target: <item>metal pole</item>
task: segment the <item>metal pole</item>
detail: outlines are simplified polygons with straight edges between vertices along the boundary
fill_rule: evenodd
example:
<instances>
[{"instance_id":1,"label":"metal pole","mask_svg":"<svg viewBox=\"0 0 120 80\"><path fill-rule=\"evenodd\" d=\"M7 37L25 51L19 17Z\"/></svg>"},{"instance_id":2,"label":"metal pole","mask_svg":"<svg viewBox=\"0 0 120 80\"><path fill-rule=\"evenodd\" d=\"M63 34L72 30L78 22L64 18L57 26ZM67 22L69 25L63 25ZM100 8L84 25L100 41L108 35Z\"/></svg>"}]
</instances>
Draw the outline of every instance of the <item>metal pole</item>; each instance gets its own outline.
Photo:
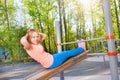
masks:
<instances>
[{"instance_id":1,"label":"metal pole","mask_svg":"<svg viewBox=\"0 0 120 80\"><path fill-rule=\"evenodd\" d=\"M74 44L74 43L85 42L89 41L100 40L104 39L104 37L100 38L96 38L87 40L80 40L79 42L79 40L71 42L61 43L61 45Z\"/></svg>"},{"instance_id":2,"label":"metal pole","mask_svg":"<svg viewBox=\"0 0 120 80\"><path fill-rule=\"evenodd\" d=\"M92 42L92 41L89 42L90 46L90 50L93 51ZM91 30L89 28L89 32L90 36L89 34L91 40L92 37L91 34Z\"/></svg>"},{"instance_id":3,"label":"metal pole","mask_svg":"<svg viewBox=\"0 0 120 80\"><path fill-rule=\"evenodd\" d=\"M107 36L109 36L113 35L112 22L111 18L110 5L110 0L103 0L103 6L104 14L105 18L104 16L105 19L106 31ZM117 59L116 55L111 55L113 56L109 56L111 73L112 80L119 80L118 72L117 67ZM108 38L107 40L108 48L108 52L116 52L115 45L115 39L113 38Z\"/></svg>"},{"instance_id":4,"label":"metal pole","mask_svg":"<svg viewBox=\"0 0 120 80\"><path fill-rule=\"evenodd\" d=\"M102 44L104 44L103 41L104 40L101 40L101 44L102 52L104 52L104 45ZM103 55L104 64L105 66L105 55Z\"/></svg>"},{"instance_id":5,"label":"metal pole","mask_svg":"<svg viewBox=\"0 0 120 80\"><path fill-rule=\"evenodd\" d=\"M59 45L61 42L61 38L60 34L61 36L60 27L60 22L59 21L55 21L56 34L57 44L58 44L57 49L58 49L58 53L62 51L62 49L61 45ZM60 80L64 80L64 72L61 72L60 75Z\"/></svg>"}]
</instances>

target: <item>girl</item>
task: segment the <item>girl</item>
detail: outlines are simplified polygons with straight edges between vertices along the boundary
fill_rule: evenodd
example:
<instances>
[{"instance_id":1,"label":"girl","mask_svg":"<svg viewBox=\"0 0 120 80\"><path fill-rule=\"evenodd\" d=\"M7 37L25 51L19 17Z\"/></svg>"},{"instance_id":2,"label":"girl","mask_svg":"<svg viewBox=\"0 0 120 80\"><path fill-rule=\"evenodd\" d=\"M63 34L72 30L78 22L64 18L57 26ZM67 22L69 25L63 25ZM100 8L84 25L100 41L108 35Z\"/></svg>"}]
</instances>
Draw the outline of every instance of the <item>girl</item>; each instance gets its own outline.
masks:
<instances>
[{"instance_id":1,"label":"girl","mask_svg":"<svg viewBox=\"0 0 120 80\"><path fill-rule=\"evenodd\" d=\"M43 46L41 44L45 38L46 35L42 33L40 33L36 30L34 29L30 29L26 35L22 37L20 41L21 43L24 47L24 48L29 55L31 57L42 65L43 67L48 68L55 68L63 64L67 59L71 57L76 56L84 52L84 49L82 48L77 48L72 50L64 51L63 52L52 55L44 50Z\"/></svg>"}]
</instances>

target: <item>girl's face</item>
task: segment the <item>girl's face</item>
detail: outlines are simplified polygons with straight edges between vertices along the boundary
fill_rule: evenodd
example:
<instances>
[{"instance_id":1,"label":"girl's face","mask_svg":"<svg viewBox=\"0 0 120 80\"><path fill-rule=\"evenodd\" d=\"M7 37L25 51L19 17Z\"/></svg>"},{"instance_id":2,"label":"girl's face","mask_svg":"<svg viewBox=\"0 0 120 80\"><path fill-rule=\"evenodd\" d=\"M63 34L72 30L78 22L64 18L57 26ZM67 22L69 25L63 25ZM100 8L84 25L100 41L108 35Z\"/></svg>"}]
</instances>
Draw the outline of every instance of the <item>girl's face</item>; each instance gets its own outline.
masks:
<instances>
[{"instance_id":1,"label":"girl's face","mask_svg":"<svg viewBox=\"0 0 120 80\"><path fill-rule=\"evenodd\" d=\"M34 32L31 34L31 38L30 42L33 44L39 44L41 39L40 35L38 34L40 33Z\"/></svg>"}]
</instances>

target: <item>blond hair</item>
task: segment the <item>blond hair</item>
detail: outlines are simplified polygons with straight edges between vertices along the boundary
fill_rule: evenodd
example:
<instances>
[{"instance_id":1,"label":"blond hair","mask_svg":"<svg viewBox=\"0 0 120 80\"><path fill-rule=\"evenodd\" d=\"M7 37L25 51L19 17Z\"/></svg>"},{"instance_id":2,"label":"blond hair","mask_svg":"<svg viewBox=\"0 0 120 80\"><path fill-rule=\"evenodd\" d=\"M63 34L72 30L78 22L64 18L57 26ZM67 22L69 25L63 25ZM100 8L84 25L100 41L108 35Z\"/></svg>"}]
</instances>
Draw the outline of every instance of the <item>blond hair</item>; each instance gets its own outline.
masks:
<instances>
[{"instance_id":1,"label":"blond hair","mask_svg":"<svg viewBox=\"0 0 120 80\"><path fill-rule=\"evenodd\" d=\"M27 40L30 44L31 42L31 40L33 32L35 32L39 34L39 32L35 29L30 29L29 31L28 29L27 36ZM40 35L39 35L40 37L42 36Z\"/></svg>"}]
</instances>

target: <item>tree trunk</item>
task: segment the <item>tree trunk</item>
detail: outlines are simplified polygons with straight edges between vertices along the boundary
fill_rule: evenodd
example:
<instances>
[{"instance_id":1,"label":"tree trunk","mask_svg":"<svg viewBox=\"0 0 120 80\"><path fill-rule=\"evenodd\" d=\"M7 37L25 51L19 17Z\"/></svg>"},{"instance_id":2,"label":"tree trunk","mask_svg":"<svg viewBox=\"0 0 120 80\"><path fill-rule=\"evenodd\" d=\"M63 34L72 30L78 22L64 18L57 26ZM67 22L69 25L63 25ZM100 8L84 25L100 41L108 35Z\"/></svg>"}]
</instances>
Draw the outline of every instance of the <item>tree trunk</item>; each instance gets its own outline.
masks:
<instances>
[{"instance_id":1,"label":"tree trunk","mask_svg":"<svg viewBox=\"0 0 120 80\"><path fill-rule=\"evenodd\" d=\"M63 10L62 9L63 13L63 24L64 22L63 26L64 25L65 37L65 42L67 42L67 29L66 20L65 13L64 0L62 0ZM65 49L67 49L67 45L65 45Z\"/></svg>"},{"instance_id":2,"label":"tree trunk","mask_svg":"<svg viewBox=\"0 0 120 80\"><path fill-rule=\"evenodd\" d=\"M114 0L115 9L116 19L118 31L118 37L120 40L120 29L119 20L117 7L116 0ZM119 45L120 47L120 43L119 41Z\"/></svg>"},{"instance_id":3,"label":"tree trunk","mask_svg":"<svg viewBox=\"0 0 120 80\"><path fill-rule=\"evenodd\" d=\"M9 28L9 21L8 10L6 2L6 0L4 0L5 9L7 22L8 30Z\"/></svg>"},{"instance_id":4,"label":"tree trunk","mask_svg":"<svg viewBox=\"0 0 120 80\"><path fill-rule=\"evenodd\" d=\"M61 12L61 0L58 0L58 3L59 15L60 26L61 36L61 42L63 42L62 37L63 37L62 34L63 36L62 31L62 25ZM63 47L62 48L63 50Z\"/></svg>"}]
</instances>

